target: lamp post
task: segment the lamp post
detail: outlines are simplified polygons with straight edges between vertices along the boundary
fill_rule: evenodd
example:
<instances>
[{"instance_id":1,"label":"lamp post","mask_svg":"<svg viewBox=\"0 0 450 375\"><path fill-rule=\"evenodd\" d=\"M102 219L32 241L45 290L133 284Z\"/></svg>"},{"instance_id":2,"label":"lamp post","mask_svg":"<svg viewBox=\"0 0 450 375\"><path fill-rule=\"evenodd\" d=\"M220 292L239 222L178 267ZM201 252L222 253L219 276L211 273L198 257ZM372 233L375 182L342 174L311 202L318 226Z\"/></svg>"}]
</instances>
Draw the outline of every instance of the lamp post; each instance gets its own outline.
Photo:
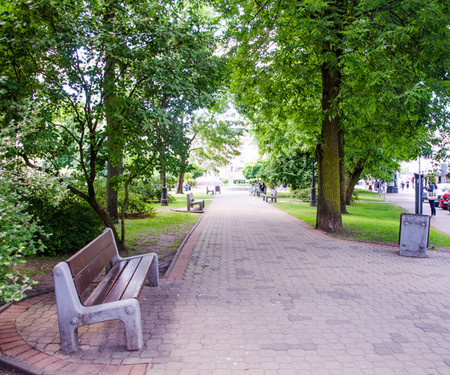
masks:
<instances>
[{"instance_id":1,"label":"lamp post","mask_svg":"<svg viewBox=\"0 0 450 375\"><path fill-rule=\"evenodd\" d=\"M415 173L414 175L415 195L415 214L422 215L423 213L423 201L422 197L423 193L423 175L421 172L421 158L419 154L419 173Z\"/></svg>"},{"instance_id":2,"label":"lamp post","mask_svg":"<svg viewBox=\"0 0 450 375\"><path fill-rule=\"evenodd\" d=\"M161 203L160 201L161 206L168 206L167 192L166 179L166 174L165 169L163 166L161 174L162 186L161 199Z\"/></svg>"},{"instance_id":3,"label":"lamp post","mask_svg":"<svg viewBox=\"0 0 450 375\"><path fill-rule=\"evenodd\" d=\"M312 161L312 182L311 187L310 202L310 206L315 206L317 205L316 196L315 182L314 169L315 160L313 156Z\"/></svg>"}]
</instances>

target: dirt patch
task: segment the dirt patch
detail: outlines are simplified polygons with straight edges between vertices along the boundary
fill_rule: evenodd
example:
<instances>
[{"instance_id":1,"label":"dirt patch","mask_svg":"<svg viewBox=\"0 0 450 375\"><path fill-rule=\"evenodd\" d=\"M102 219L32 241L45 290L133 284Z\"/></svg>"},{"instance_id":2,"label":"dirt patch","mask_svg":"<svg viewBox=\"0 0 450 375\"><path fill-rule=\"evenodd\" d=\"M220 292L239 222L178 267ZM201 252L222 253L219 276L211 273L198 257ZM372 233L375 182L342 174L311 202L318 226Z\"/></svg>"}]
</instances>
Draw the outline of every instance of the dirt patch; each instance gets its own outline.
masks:
<instances>
[{"instance_id":1,"label":"dirt patch","mask_svg":"<svg viewBox=\"0 0 450 375\"><path fill-rule=\"evenodd\" d=\"M164 276L174 257L178 248L191 229L193 224L184 224L179 226L177 232L171 232L161 233L151 236L143 236L131 246L134 250L120 255L124 256L129 256L155 252L158 256L160 277Z\"/></svg>"}]
</instances>

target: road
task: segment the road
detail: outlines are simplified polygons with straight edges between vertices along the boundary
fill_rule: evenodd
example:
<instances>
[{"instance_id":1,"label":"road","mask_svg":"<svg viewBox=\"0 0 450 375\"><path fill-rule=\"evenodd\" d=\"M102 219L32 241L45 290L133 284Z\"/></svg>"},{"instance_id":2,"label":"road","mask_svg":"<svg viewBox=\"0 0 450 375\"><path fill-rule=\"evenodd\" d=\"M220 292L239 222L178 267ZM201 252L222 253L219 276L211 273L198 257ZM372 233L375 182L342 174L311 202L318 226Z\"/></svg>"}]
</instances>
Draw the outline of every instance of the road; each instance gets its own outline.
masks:
<instances>
[{"instance_id":1,"label":"road","mask_svg":"<svg viewBox=\"0 0 450 375\"><path fill-rule=\"evenodd\" d=\"M414 190L410 188L395 194L393 193L385 194L386 200L390 203L401 207L411 213L415 213L415 197ZM444 210L436 206L436 216L432 217L431 222L431 226L435 229L441 232L450 236L450 214L448 210ZM426 199L423 203L423 215L430 215L431 213L430 207L428 202Z\"/></svg>"}]
</instances>

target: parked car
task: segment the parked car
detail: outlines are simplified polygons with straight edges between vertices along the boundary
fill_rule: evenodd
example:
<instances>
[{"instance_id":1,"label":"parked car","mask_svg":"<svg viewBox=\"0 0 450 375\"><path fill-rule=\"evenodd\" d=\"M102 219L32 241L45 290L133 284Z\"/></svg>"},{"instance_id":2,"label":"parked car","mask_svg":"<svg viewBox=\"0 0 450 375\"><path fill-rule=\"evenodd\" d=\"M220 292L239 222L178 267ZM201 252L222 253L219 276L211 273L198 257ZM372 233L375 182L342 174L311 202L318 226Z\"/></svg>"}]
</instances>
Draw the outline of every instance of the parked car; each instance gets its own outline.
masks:
<instances>
[{"instance_id":1,"label":"parked car","mask_svg":"<svg viewBox=\"0 0 450 375\"><path fill-rule=\"evenodd\" d=\"M440 201L444 194L450 192L450 183L439 183L441 184L437 184L437 199L435 200L435 204L436 206L440 206Z\"/></svg>"},{"instance_id":2,"label":"parked car","mask_svg":"<svg viewBox=\"0 0 450 375\"><path fill-rule=\"evenodd\" d=\"M445 190L443 195L442 196L439 201L439 206L443 209L447 210L449 209L450 195L450 188Z\"/></svg>"}]
</instances>

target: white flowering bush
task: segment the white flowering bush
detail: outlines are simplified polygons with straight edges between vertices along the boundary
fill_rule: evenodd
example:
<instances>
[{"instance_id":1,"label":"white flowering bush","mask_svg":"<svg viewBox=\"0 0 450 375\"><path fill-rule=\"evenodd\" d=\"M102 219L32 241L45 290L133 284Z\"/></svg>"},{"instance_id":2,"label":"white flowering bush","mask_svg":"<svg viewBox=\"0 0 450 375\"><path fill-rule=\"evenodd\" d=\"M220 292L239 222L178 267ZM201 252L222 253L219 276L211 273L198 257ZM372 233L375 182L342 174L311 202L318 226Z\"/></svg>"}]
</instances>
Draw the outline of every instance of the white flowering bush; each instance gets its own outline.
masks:
<instances>
[{"instance_id":1,"label":"white flowering bush","mask_svg":"<svg viewBox=\"0 0 450 375\"><path fill-rule=\"evenodd\" d=\"M25 257L34 254L43 248L42 242L34 240L34 236L39 230L39 226L33 218L26 211L26 206L22 201L20 190L17 185L14 185L14 180L9 179L11 176L3 171L0 181L0 205L1 209L0 214L0 300L5 302L19 300L23 297L25 291L31 288L34 283L31 279L15 270L14 266L25 261Z\"/></svg>"}]
</instances>

